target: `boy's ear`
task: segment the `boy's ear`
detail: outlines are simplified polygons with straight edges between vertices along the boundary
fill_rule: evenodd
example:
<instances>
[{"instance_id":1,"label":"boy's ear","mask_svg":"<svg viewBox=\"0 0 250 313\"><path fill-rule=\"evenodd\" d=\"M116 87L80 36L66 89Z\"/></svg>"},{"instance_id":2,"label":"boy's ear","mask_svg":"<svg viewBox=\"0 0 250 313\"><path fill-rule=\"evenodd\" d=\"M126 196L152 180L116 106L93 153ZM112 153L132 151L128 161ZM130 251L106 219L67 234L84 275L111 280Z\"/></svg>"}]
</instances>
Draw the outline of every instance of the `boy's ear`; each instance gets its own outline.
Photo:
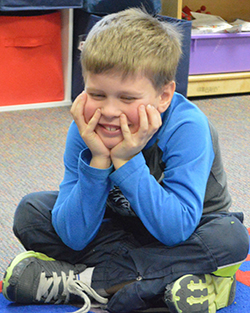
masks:
<instances>
[{"instance_id":1,"label":"boy's ear","mask_svg":"<svg viewBox=\"0 0 250 313\"><path fill-rule=\"evenodd\" d=\"M158 108L157 108L160 113L162 113L166 111L170 104L176 88L176 85L174 81L171 81L171 82L164 86L161 91L159 95L160 100L159 103Z\"/></svg>"}]
</instances>

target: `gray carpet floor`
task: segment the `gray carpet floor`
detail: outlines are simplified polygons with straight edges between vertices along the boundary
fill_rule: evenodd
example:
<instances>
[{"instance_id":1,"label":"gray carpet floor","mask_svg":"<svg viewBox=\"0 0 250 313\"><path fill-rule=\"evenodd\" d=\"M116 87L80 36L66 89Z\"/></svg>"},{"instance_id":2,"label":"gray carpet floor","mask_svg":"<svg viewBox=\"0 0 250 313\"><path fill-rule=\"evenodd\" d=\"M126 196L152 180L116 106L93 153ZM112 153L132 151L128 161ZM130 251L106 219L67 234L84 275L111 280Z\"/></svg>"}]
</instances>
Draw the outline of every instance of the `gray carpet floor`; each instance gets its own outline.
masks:
<instances>
[{"instance_id":1,"label":"gray carpet floor","mask_svg":"<svg viewBox=\"0 0 250 313\"><path fill-rule=\"evenodd\" d=\"M23 196L31 192L45 190L57 190L63 175L63 155L66 136L69 125L72 119L69 112L69 107L5 112L0 113L0 234L0 280L2 279L5 269L12 258L24 250L12 233L13 218L16 206ZM228 176L229 186L233 201L232 210L245 212L245 225L250 228L250 203L249 186L250 118L250 95L222 97L207 99L193 100L212 121L219 131L221 145L225 168Z\"/></svg>"}]
</instances>

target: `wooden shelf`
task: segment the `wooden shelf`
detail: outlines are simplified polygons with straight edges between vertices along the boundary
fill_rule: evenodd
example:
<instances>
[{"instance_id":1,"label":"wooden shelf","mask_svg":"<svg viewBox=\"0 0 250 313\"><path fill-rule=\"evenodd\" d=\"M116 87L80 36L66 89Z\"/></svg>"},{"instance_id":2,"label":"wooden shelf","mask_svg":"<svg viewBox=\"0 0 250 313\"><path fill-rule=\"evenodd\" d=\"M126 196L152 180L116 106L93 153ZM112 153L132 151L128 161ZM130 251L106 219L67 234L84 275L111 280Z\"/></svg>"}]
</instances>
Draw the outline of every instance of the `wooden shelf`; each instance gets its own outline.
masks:
<instances>
[{"instance_id":1,"label":"wooden shelf","mask_svg":"<svg viewBox=\"0 0 250 313\"><path fill-rule=\"evenodd\" d=\"M162 14L178 18L182 18L181 17L182 8L187 5L190 9L195 11L201 7L201 5L206 6L207 10L211 12L214 15L218 15L229 22L230 22L238 18L245 20L250 20L250 0L241 0L239 5L239 0L220 0L219 2L208 0L161 0L162 6Z\"/></svg>"},{"instance_id":2,"label":"wooden shelf","mask_svg":"<svg viewBox=\"0 0 250 313\"><path fill-rule=\"evenodd\" d=\"M240 93L245 93L250 92L250 72L237 72L237 73L198 75L189 75L188 92L188 97L225 94ZM241 0L240 6L238 0L220 0L219 3L208 0L162 0L162 10L161 14L181 19L182 8L186 5L191 9L195 11L200 8L201 5L205 5L208 11L209 11L214 15L218 15L229 22L231 22L238 18L245 20L250 21L250 0Z\"/></svg>"},{"instance_id":3,"label":"wooden shelf","mask_svg":"<svg viewBox=\"0 0 250 313\"><path fill-rule=\"evenodd\" d=\"M240 73L217 74L201 75L190 75L188 81L188 90L187 95L188 97L201 96L215 95L226 94L245 93L250 92L250 72L244 72Z\"/></svg>"},{"instance_id":4,"label":"wooden shelf","mask_svg":"<svg viewBox=\"0 0 250 313\"><path fill-rule=\"evenodd\" d=\"M162 7L162 11L160 12L164 15L181 19L182 5L182 1L178 0L163 0L161 1Z\"/></svg>"}]
</instances>

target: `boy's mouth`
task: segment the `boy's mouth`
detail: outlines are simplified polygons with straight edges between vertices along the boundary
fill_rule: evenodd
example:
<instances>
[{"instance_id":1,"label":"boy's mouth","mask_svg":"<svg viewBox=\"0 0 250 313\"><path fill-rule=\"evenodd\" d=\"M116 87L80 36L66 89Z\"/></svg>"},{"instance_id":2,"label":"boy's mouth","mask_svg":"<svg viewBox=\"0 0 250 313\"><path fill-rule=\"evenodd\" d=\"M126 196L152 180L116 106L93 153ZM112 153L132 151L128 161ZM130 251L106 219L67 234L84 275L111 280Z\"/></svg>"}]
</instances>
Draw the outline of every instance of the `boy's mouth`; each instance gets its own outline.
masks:
<instances>
[{"instance_id":1,"label":"boy's mouth","mask_svg":"<svg viewBox=\"0 0 250 313\"><path fill-rule=\"evenodd\" d=\"M102 125L102 127L103 127L107 130L112 132L117 130L121 128L120 127L114 126L108 126Z\"/></svg>"},{"instance_id":2,"label":"boy's mouth","mask_svg":"<svg viewBox=\"0 0 250 313\"><path fill-rule=\"evenodd\" d=\"M121 130L120 126L113 125L103 124L99 124L99 126L105 131L103 132L111 133L115 134L120 132Z\"/></svg>"}]
</instances>

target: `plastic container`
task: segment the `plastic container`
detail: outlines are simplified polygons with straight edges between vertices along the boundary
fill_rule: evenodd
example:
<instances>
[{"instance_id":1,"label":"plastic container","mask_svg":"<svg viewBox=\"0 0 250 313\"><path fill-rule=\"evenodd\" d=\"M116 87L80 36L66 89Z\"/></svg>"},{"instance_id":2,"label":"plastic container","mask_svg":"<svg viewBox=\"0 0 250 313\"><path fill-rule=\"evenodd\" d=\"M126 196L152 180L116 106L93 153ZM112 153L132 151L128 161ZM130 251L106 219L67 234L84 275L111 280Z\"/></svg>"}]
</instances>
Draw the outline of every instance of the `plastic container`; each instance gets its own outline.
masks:
<instances>
[{"instance_id":1,"label":"plastic container","mask_svg":"<svg viewBox=\"0 0 250 313\"><path fill-rule=\"evenodd\" d=\"M189 72L190 75L205 74L239 72L250 71L250 32L246 32L242 33L235 33L231 34L227 33L206 34L192 35L191 38L190 61Z\"/></svg>"},{"instance_id":2,"label":"plastic container","mask_svg":"<svg viewBox=\"0 0 250 313\"><path fill-rule=\"evenodd\" d=\"M55 9L77 8L81 8L83 5L83 0L52 0L54 1L48 0L21 0L23 1L17 0L1 0L0 3L0 10L4 11L8 11L29 10L45 10L50 9L48 10Z\"/></svg>"},{"instance_id":3,"label":"plastic container","mask_svg":"<svg viewBox=\"0 0 250 313\"><path fill-rule=\"evenodd\" d=\"M61 16L60 12L56 12L34 16L0 16L0 54L1 58L0 65L0 106L58 101L64 100L64 87L62 61L61 30Z\"/></svg>"}]
</instances>

